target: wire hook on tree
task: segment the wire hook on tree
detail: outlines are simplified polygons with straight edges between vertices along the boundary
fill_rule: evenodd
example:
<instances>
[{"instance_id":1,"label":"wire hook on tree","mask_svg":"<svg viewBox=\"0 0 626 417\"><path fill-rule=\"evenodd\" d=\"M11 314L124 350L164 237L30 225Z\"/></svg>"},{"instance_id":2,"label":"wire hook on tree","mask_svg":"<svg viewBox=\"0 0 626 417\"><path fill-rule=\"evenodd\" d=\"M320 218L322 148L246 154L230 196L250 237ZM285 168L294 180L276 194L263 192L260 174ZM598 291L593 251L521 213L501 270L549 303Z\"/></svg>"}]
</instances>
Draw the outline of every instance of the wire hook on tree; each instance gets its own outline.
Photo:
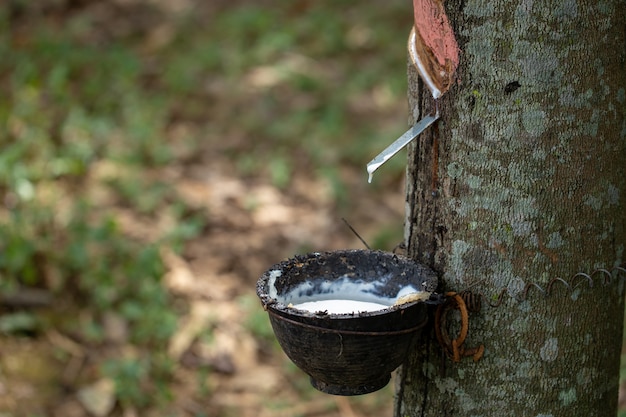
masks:
<instances>
[{"instance_id":1,"label":"wire hook on tree","mask_svg":"<svg viewBox=\"0 0 626 417\"><path fill-rule=\"evenodd\" d=\"M435 331L437 339L447 356L455 362L460 362L461 358L471 356L475 362L481 359L484 353L484 345L482 344L474 348L465 348L464 343L469 331L469 314L467 306L463 297L455 292L446 293L446 301L437 308L435 315ZM459 310L461 318L461 328L458 337L454 339L450 338L447 328L447 313L453 309Z\"/></svg>"}]
</instances>

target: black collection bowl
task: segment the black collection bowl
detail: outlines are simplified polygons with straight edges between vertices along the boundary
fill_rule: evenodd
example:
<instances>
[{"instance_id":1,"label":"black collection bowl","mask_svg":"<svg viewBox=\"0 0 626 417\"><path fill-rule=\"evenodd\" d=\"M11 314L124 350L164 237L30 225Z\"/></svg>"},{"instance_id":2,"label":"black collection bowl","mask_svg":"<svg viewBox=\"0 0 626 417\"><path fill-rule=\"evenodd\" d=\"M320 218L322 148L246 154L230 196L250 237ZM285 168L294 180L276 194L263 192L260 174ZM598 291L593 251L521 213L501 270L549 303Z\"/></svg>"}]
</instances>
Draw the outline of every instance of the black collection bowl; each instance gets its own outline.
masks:
<instances>
[{"instance_id":1,"label":"black collection bowl","mask_svg":"<svg viewBox=\"0 0 626 417\"><path fill-rule=\"evenodd\" d=\"M269 314L271 325L279 343L287 355L296 365L310 376L312 385L320 391L337 395L361 395L383 388L390 381L391 374L404 360L413 342L427 322L427 306L424 302L416 301L393 305L398 296L409 289L431 292L437 288L438 279L432 270L409 259L387 252L367 250L343 250L298 256L273 266L258 280L257 291L264 308ZM339 299L361 301L373 301L386 300L389 307L375 311L339 314L326 311L310 311L294 308L293 304L309 301Z\"/></svg>"}]
</instances>

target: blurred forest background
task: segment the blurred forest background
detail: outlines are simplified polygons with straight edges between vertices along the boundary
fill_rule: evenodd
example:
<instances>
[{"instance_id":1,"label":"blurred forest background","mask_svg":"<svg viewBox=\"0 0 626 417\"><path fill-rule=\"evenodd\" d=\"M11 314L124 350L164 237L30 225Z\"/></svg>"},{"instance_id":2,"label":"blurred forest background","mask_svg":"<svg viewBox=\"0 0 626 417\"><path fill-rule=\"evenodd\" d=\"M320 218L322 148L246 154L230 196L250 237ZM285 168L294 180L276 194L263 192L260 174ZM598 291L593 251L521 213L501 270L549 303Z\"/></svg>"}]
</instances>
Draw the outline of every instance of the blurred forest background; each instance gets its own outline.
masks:
<instances>
[{"instance_id":1,"label":"blurred forest background","mask_svg":"<svg viewBox=\"0 0 626 417\"><path fill-rule=\"evenodd\" d=\"M366 183L365 163L407 128L405 43L412 20L410 3L397 0L371 6L350 1L52 0L11 0L0 5L0 416L342 416L349 417L391 415L392 388L361 398L338 398L318 393L279 349L254 290L257 278L273 264L296 253L363 246L340 219L344 216L372 246L391 250L402 238L404 158L400 155L382 169L371 186Z\"/></svg>"},{"instance_id":2,"label":"blurred forest background","mask_svg":"<svg viewBox=\"0 0 626 417\"><path fill-rule=\"evenodd\" d=\"M0 7L0 416L205 416L209 417L296 416L364 417L392 415L393 384L376 393L352 399L319 394L279 349L254 290L257 278L273 264L296 253L364 247L340 219L346 218L373 248L390 250L402 240L405 155L398 155L377 172L373 184L367 184L365 164L407 128L406 83L406 40L412 24L412 5L405 0L370 3L345 0L209 0L7 0Z\"/></svg>"}]
</instances>

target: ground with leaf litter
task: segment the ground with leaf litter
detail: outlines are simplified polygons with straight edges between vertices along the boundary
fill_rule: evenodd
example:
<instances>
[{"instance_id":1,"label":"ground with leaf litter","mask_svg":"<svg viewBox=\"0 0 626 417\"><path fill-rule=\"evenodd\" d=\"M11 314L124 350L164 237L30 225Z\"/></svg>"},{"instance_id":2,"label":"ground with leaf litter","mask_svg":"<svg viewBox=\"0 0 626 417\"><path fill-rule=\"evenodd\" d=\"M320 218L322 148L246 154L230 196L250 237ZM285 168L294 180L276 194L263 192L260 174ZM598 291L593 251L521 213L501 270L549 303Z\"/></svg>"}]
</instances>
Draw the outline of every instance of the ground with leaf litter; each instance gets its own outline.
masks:
<instances>
[{"instance_id":1,"label":"ground with leaf litter","mask_svg":"<svg viewBox=\"0 0 626 417\"><path fill-rule=\"evenodd\" d=\"M318 45L317 33L304 33L302 42L320 48L318 63L301 52L284 52L281 37L271 33L254 47L257 58L239 65L244 52L231 45L249 46L257 35L271 30L274 11L255 4L249 11L245 2L199 2L200 28L187 35L174 14L183 13L195 2L121 1L46 1L31 5L14 2L10 12L0 8L1 24L10 26L11 40L0 44L10 55L0 66L0 87L4 94L0 112L8 110L5 149L21 154L33 174L15 161L9 172L24 173L21 189L2 177L1 228L14 231L26 248L40 236L46 242L18 273L33 272L34 280L13 277L19 289L0 296L0 417L37 416L203 416L212 417L303 416L358 417L392 415L393 385L370 395L350 398L320 394L280 350L255 292L256 279L273 264L298 253L364 247L341 219L345 217L373 247L391 250L402 238L404 203L401 159L379 171L373 185L368 185L365 162L393 138L379 135L386 125L394 125L393 136L406 128L404 86L392 91L384 78L372 77L381 67L361 72L359 81L340 62L335 38L351 31L348 50L358 61L375 49L366 26L334 21L332 2L313 13L313 24L345 25ZM125 258L126 241L149 245L174 232L189 237L165 240L140 268L117 271L115 261L137 265ZM52 220L12 229L6 221L14 210L23 210L24 218L36 213L35 202L52 214ZM149 307L147 301L164 296L152 286L141 285L158 257L164 265L159 283L168 298ZM110 282L106 269L92 281L84 279L102 257L111 258L111 272L118 281ZM307 16L309 3L295 1L287 15ZM219 40L201 21L218 22L227 33ZM354 92L335 94L338 85ZM68 170L45 177L51 168ZM403 56L397 75L404 80ZM81 212L80 220L72 221L75 207ZM121 298L115 292L135 287ZM68 269L73 259L81 269ZM267 48L278 48L264 59ZM89 209L80 211L82 198ZM84 149L84 138L94 138Z\"/></svg>"},{"instance_id":2,"label":"ground with leaf litter","mask_svg":"<svg viewBox=\"0 0 626 417\"><path fill-rule=\"evenodd\" d=\"M268 416L340 416L347 417L391 415L392 385L377 393L356 398L335 397L319 393L310 387L307 377L287 360L275 341L264 312L255 294L255 282L265 269L285 258L305 250L327 250L364 247L342 222L326 185L303 176L294 178L288 190L281 190L263 181L245 181L229 175L233 167L212 163L208 160L182 168L174 182L182 198L195 208L207 214L208 221L201 236L188 243L181 256L163 248L167 271L163 281L182 313L176 330L168 343L167 352L174 366L170 382L171 398L147 409L125 408L117 402L113 379L99 377L96 369L90 368L100 357L114 355L133 357L139 354L128 341L128 323L112 310L105 318L104 343L97 346L85 345L51 328L37 337L2 338L2 350L0 382L0 410L7 416L48 415L54 416L111 415ZM361 195L361 204L348 218L364 237L372 236L372 226L402 219L403 194L401 189L371 194L359 184L366 182L363 172L348 172L347 179ZM141 226L141 219L129 219L127 228L135 234L150 233ZM62 308L63 300L57 300L54 307Z\"/></svg>"}]
</instances>

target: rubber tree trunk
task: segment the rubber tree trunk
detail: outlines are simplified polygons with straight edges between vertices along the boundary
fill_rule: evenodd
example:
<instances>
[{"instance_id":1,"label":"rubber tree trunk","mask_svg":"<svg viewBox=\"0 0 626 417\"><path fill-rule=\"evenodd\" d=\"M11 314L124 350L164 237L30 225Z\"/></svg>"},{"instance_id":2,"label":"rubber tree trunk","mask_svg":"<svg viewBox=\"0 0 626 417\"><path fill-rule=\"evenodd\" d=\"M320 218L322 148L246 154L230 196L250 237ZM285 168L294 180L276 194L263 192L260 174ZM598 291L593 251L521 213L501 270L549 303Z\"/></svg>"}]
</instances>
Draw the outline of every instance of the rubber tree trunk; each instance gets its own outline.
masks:
<instances>
[{"instance_id":1,"label":"rubber tree trunk","mask_svg":"<svg viewBox=\"0 0 626 417\"><path fill-rule=\"evenodd\" d=\"M540 416L616 416L623 321L624 247L626 240L626 129L625 2L621 0L590 1L562 0L450 0L444 3L461 51L458 81L440 101L442 120L410 145L408 155L406 241L409 256L434 268L441 276L441 291L460 291L467 288L484 296L481 311L471 313L466 347L485 346L484 357L476 363L469 357L456 363L444 355L432 332L410 355L397 380L396 416ZM433 101L413 67L409 65L409 100L412 123L433 111ZM458 315L450 312L442 324L453 337L458 333Z\"/></svg>"}]
</instances>

